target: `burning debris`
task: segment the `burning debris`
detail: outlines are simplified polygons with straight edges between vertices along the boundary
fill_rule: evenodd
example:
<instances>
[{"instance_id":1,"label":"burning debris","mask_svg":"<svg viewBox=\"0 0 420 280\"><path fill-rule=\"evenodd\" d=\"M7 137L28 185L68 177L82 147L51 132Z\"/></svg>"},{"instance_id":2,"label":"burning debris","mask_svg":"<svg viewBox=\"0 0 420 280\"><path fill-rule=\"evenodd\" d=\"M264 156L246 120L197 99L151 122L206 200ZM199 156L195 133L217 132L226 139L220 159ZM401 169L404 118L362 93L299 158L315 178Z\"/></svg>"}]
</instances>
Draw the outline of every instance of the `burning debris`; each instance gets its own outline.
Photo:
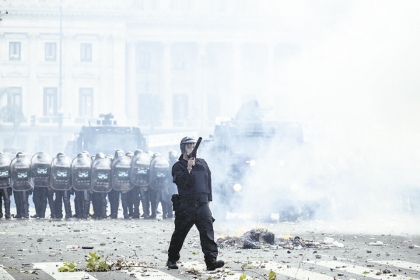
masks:
<instances>
[{"instance_id":1,"label":"burning debris","mask_svg":"<svg viewBox=\"0 0 420 280\"><path fill-rule=\"evenodd\" d=\"M272 246L277 246L277 248L290 249L288 250L308 248L321 249L329 249L329 245L328 247L327 244L304 239L298 236L290 236L278 238L276 240L274 233L270 232L265 229L253 229L253 230L246 232L240 237L232 237L228 236L223 238L219 238L217 241L218 246L222 247L233 247L245 249L260 249Z\"/></svg>"}]
</instances>

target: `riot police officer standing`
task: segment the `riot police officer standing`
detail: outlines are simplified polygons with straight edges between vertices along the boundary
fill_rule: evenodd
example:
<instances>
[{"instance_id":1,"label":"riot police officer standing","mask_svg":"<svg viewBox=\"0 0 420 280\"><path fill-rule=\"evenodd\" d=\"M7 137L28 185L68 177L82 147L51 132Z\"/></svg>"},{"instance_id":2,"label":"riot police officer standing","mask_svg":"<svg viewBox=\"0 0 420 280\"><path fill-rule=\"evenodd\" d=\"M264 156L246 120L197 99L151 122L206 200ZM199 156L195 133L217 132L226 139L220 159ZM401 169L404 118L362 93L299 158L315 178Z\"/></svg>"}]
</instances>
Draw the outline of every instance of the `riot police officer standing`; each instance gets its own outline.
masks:
<instances>
[{"instance_id":1,"label":"riot police officer standing","mask_svg":"<svg viewBox=\"0 0 420 280\"><path fill-rule=\"evenodd\" d=\"M218 252L217 244L214 239L213 219L209 204L212 199L211 172L205 160L200 158L189 157L193 150L197 141L192 137L184 137L180 143L180 148L182 154L172 168L172 172L173 180L177 186L179 195L175 195L173 200L175 213L175 229L172 236L168 252L168 260L166 265L171 269L178 269L176 262L181 258L179 252L188 233L192 226L195 225L199 231L202 250L204 254L205 262L208 270L214 270L224 266L223 260L217 260Z\"/></svg>"},{"instance_id":2,"label":"riot police officer standing","mask_svg":"<svg viewBox=\"0 0 420 280\"><path fill-rule=\"evenodd\" d=\"M10 209L10 196L12 192L10 185L10 176L11 178L10 169L10 162L11 162L10 158L0 152L0 218L4 217L3 216L2 207L2 199L4 203L5 215L6 220L11 218Z\"/></svg>"},{"instance_id":3,"label":"riot police officer standing","mask_svg":"<svg viewBox=\"0 0 420 280\"><path fill-rule=\"evenodd\" d=\"M62 206L64 202L65 215L66 220L67 219L72 217L72 213L70 200L70 196L72 191L71 178L71 159L63 153L58 153L56 157L53 160L51 166L51 185L55 192L55 218L59 219L63 218Z\"/></svg>"},{"instance_id":4,"label":"riot police officer standing","mask_svg":"<svg viewBox=\"0 0 420 280\"><path fill-rule=\"evenodd\" d=\"M15 197L16 209L17 213L15 218L29 218L29 205L28 198L32 191L32 187L30 183L31 174L30 173L30 160L23 152L18 152L13 160L12 160L10 169L11 173L11 180L13 192Z\"/></svg>"},{"instance_id":5,"label":"riot police officer standing","mask_svg":"<svg viewBox=\"0 0 420 280\"><path fill-rule=\"evenodd\" d=\"M54 204L53 200L53 196L48 196L48 189L51 185L51 178L50 180L52 158L46 153L42 152L38 152L32 157L31 162L31 184L34 188L33 195L33 200L35 208L36 214L30 217L33 218L45 218L45 214L47 205L47 198L50 198L49 205ZM53 209L52 214L53 214L54 210Z\"/></svg>"}]
</instances>

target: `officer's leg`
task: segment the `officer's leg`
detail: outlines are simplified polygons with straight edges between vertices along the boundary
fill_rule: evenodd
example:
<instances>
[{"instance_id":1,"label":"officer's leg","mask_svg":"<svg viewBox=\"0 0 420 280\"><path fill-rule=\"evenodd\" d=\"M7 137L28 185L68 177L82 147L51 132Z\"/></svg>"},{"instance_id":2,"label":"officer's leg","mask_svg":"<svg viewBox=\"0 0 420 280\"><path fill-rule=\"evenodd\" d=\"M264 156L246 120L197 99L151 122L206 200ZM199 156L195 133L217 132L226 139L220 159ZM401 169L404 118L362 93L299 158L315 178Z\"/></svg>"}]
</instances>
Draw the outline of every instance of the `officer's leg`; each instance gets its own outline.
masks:
<instances>
[{"instance_id":1,"label":"officer's leg","mask_svg":"<svg viewBox=\"0 0 420 280\"><path fill-rule=\"evenodd\" d=\"M29 200L28 202L29 196L29 192L31 191L22 191L22 209L21 207L22 214L22 218L29 218Z\"/></svg>"},{"instance_id":2,"label":"officer's leg","mask_svg":"<svg viewBox=\"0 0 420 280\"><path fill-rule=\"evenodd\" d=\"M217 259L218 251L216 242L214 241L213 218L208 204L204 204L198 208L198 216L197 220L195 224L200 234L200 238L202 250L204 254L206 264L214 263Z\"/></svg>"},{"instance_id":3,"label":"officer's leg","mask_svg":"<svg viewBox=\"0 0 420 280\"><path fill-rule=\"evenodd\" d=\"M39 194L39 202L40 204L39 209L39 213L37 213L40 219L41 218L45 218L45 214L47 205L48 188L46 187L39 187L34 189L34 197L35 195L35 189L40 189L38 190L37 190Z\"/></svg>"},{"instance_id":4,"label":"officer's leg","mask_svg":"<svg viewBox=\"0 0 420 280\"><path fill-rule=\"evenodd\" d=\"M134 195L133 189L132 189L128 192L130 195L127 194L126 196L128 216L131 217L133 217L134 213L134 199L133 195ZM121 195L121 201L122 199L122 193Z\"/></svg>"},{"instance_id":5,"label":"officer's leg","mask_svg":"<svg viewBox=\"0 0 420 280\"><path fill-rule=\"evenodd\" d=\"M150 190L144 190L143 186L142 188L141 186L141 199L143 210L143 215L145 219L149 217L150 215L150 199L149 194Z\"/></svg>"},{"instance_id":6,"label":"officer's leg","mask_svg":"<svg viewBox=\"0 0 420 280\"><path fill-rule=\"evenodd\" d=\"M110 217L113 219L117 219L118 215L119 201L119 192L113 189L108 193L108 198L110 205Z\"/></svg>"},{"instance_id":7,"label":"officer's leg","mask_svg":"<svg viewBox=\"0 0 420 280\"><path fill-rule=\"evenodd\" d=\"M90 207L91 195L90 191L84 191L83 194L83 206L82 217L83 219L87 219L89 216Z\"/></svg>"},{"instance_id":8,"label":"officer's leg","mask_svg":"<svg viewBox=\"0 0 420 280\"><path fill-rule=\"evenodd\" d=\"M136 219L140 218L140 209L139 211L140 203L140 187L136 186L134 186L132 190L133 198L133 208L134 206L133 214L133 218Z\"/></svg>"},{"instance_id":9,"label":"officer's leg","mask_svg":"<svg viewBox=\"0 0 420 280\"><path fill-rule=\"evenodd\" d=\"M65 218L68 219L72 217L71 202L70 203L71 190L65 190L63 194L64 205L65 213Z\"/></svg>"},{"instance_id":10,"label":"officer's leg","mask_svg":"<svg viewBox=\"0 0 420 280\"><path fill-rule=\"evenodd\" d=\"M51 214L50 216L51 218L55 218L56 217L55 210L55 202L54 198L55 192L53 189L47 188L47 198Z\"/></svg>"},{"instance_id":11,"label":"officer's leg","mask_svg":"<svg viewBox=\"0 0 420 280\"><path fill-rule=\"evenodd\" d=\"M3 212L2 208L4 207L2 207L3 197L3 189L0 189L0 218L4 217L3 216Z\"/></svg>"},{"instance_id":12,"label":"officer's leg","mask_svg":"<svg viewBox=\"0 0 420 280\"><path fill-rule=\"evenodd\" d=\"M34 204L35 210L35 215L32 215L31 218L36 218L40 217L41 206L40 203L40 196L41 188L37 187L35 187L33 191L33 195L32 199Z\"/></svg>"},{"instance_id":13,"label":"officer's leg","mask_svg":"<svg viewBox=\"0 0 420 280\"><path fill-rule=\"evenodd\" d=\"M10 207L10 197L12 194L12 189L10 188L5 188L7 189L3 189L4 209L5 207L5 217L6 219L10 219L11 218Z\"/></svg>"},{"instance_id":14,"label":"officer's leg","mask_svg":"<svg viewBox=\"0 0 420 280\"><path fill-rule=\"evenodd\" d=\"M75 217L79 218L83 218L83 191L75 191L74 206L75 204Z\"/></svg>"},{"instance_id":15,"label":"officer's leg","mask_svg":"<svg viewBox=\"0 0 420 280\"><path fill-rule=\"evenodd\" d=\"M132 193L128 192L124 193L121 193L121 198L123 211L124 219L128 219L130 217L129 213L130 203L129 198Z\"/></svg>"},{"instance_id":16,"label":"officer's leg","mask_svg":"<svg viewBox=\"0 0 420 280\"><path fill-rule=\"evenodd\" d=\"M107 217L107 201L106 196L107 198L107 193L100 193L100 218L106 219Z\"/></svg>"},{"instance_id":17,"label":"officer's leg","mask_svg":"<svg viewBox=\"0 0 420 280\"><path fill-rule=\"evenodd\" d=\"M176 212L175 224L175 228L171 238L170 245L168 251L168 260L173 263L175 263L181 258L179 253L182 247L186 237L192 226L194 225L195 215L193 212L190 212L191 209L185 209ZM195 211L194 209L191 210Z\"/></svg>"},{"instance_id":18,"label":"officer's leg","mask_svg":"<svg viewBox=\"0 0 420 280\"><path fill-rule=\"evenodd\" d=\"M149 189L150 200L151 204L151 209L152 213L150 217L151 218L153 219L156 218L158 201L158 191Z\"/></svg>"},{"instance_id":19,"label":"officer's leg","mask_svg":"<svg viewBox=\"0 0 420 280\"><path fill-rule=\"evenodd\" d=\"M22 192L20 191L13 191L14 197L16 208L16 213L15 218L22 218Z\"/></svg>"},{"instance_id":20,"label":"officer's leg","mask_svg":"<svg viewBox=\"0 0 420 280\"><path fill-rule=\"evenodd\" d=\"M64 191L60 190L61 191L56 191L55 204L55 217L59 219L63 218L62 203L63 205L63 197Z\"/></svg>"}]
</instances>

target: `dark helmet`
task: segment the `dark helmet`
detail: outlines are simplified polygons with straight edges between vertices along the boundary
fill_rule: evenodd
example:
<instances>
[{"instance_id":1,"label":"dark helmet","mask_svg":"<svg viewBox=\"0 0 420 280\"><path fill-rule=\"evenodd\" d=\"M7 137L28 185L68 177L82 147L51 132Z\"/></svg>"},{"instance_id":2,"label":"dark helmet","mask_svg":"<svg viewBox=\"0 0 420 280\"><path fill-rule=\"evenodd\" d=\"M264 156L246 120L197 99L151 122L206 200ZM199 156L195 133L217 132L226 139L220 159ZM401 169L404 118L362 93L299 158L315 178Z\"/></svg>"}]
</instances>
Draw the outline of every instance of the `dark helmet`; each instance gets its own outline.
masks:
<instances>
[{"instance_id":1,"label":"dark helmet","mask_svg":"<svg viewBox=\"0 0 420 280\"><path fill-rule=\"evenodd\" d=\"M115 151L114 158L125 156L124 155L124 151L120 149L118 149Z\"/></svg>"},{"instance_id":2,"label":"dark helmet","mask_svg":"<svg viewBox=\"0 0 420 280\"><path fill-rule=\"evenodd\" d=\"M127 156L131 158L133 158L134 154L132 151L128 151L124 154Z\"/></svg>"},{"instance_id":3,"label":"dark helmet","mask_svg":"<svg viewBox=\"0 0 420 280\"><path fill-rule=\"evenodd\" d=\"M169 150L168 157L171 158L175 158L179 155L178 154L175 150L171 150L170 152Z\"/></svg>"},{"instance_id":4,"label":"dark helmet","mask_svg":"<svg viewBox=\"0 0 420 280\"><path fill-rule=\"evenodd\" d=\"M100 152L98 153L97 153L94 159L103 158L105 158L105 154L101 152Z\"/></svg>"},{"instance_id":5,"label":"dark helmet","mask_svg":"<svg viewBox=\"0 0 420 280\"><path fill-rule=\"evenodd\" d=\"M180 149L182 154L184 154L186 152L185 149L185 144L194 143L198 142L197 141L194 137L190 136L187 136L183 138L180 143Z\"/></svg>"}]
</instances>

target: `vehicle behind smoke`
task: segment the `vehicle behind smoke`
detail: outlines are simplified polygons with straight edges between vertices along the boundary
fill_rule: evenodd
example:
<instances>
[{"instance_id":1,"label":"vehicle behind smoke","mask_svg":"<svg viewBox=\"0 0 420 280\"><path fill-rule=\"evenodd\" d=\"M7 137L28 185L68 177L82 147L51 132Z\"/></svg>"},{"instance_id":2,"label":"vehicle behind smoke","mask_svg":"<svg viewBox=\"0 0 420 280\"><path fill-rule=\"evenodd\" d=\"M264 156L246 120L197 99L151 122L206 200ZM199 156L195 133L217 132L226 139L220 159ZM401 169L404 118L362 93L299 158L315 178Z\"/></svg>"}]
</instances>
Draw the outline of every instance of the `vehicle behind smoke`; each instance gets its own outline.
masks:
<instances>
[{"instance_id":1,"label":"vehicle behind smoke","mask_svg":"<svg viewBox=\"0 0 420 280\"><path fill-rule=\"evenodd\" d=\"M309 181L310 174L305 170L305 162L310 156L303 140L302 126L299 122L277 121L262 121L258 101L252 101L243 105L236 115L234 120L216 125L213 137L205 142L200 153L209 163L212 174L212 185L216 203L213 207L215 214L220 218L224 218L227 211L236 213L247 212L267 218L271 217L272 213L277 214L280 221L294 221L300 219L311 218L316 210L316 201L302 195L302 190Z\"/></svg>"},{"instance_id":2,"label":"vehicle behind smoke","mask_svg":"<svg viewBox=\"0 0 420 280\"><path fill-rule=\"evenodd\" d=\"M111 113L106 115L100 115L103 119L95 125L83 126L80 133L75 136L75 140L68 143L66 149L66 153L74 156L83 151L87 151L90 155L94 155L99 152L106 154L114 154L115 150L120 149L127 151L134 151L137 149L147 150L147 145L146 140L138 127L121 126L116 124L116 121L111 120L113 117Z\"/></svg>"}]
</instances>

